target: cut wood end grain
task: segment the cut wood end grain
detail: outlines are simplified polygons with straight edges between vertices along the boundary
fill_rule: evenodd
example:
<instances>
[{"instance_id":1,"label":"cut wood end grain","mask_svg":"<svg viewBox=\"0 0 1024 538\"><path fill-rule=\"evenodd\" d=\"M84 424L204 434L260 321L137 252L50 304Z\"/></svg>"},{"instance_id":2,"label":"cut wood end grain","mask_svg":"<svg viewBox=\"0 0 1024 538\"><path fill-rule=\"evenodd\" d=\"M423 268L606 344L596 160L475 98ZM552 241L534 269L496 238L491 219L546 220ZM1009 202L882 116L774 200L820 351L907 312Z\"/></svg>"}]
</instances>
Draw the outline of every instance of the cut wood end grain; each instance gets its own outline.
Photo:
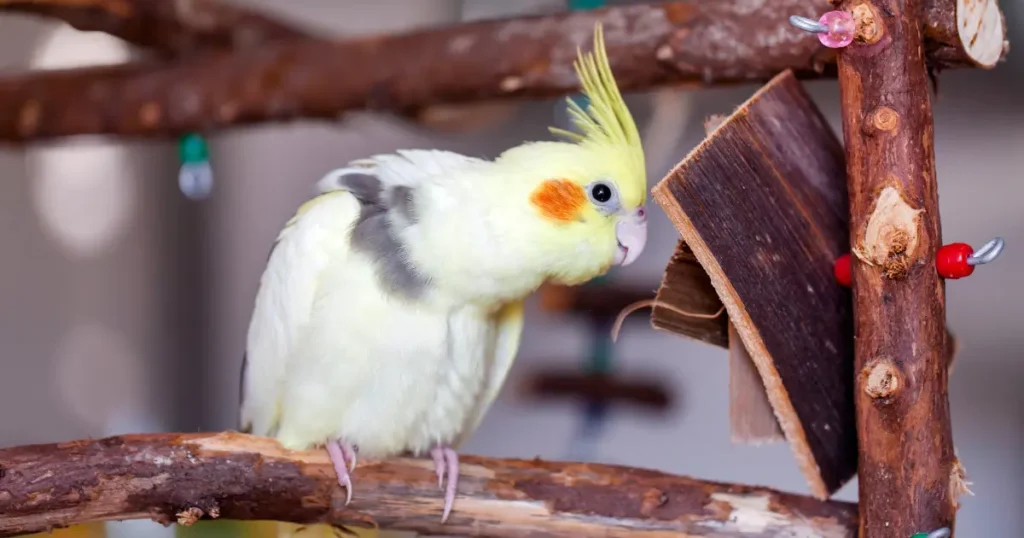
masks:
<instances>
[{"instance_id":1,"label":"cut wood end grain","mask_svg":"<svg viewBox=\"0 0 1024 538\"><path fill-rule=\"evenodd\" d=\"M864 370L863 374L866 378L864 385L864 389L874 400L883 400L892 397L898 393L904 384L903 376L898 367L890 359L880 359L868 365Z\"/></svg>"},{"instance_id":2,"label":"cut wood end grain","mask_svg":"<svg viewBox=\"0 0 1024 538\"><path fill-rule=\"evenodd\" d=\"M923 210L912 207L901 194L898 188L890 185L885 187L878 196L876 204L865 228L861 244L852 249L859 259L871 265L881 267L884 276L891 279L901 279L907 275L918 243L918 228L919 218ZM899 180L893 179L894 184Z\"/></svg>"},{"instance_id":3,"label":"cut wood end grain","mask_svg":"<svg viewBox=\"0 0 1024 538\"><path fill-rule=\"evenodd\" d=\"M1004 55L1008 46L1006 39L1005 19L996 0L956 0L956 21L959 38L968 57L980 67L985 68L993 68Z\"/></svg>"},{"instance_id":4,"label":"cut wood end grain","mask_svg":"<svg viewBox=\"0 0 1024 538\"><path fill-rule=\"evenodd\" d=\"M865 132L869 135L876 135L880 133L891 133L897 130L899 126L899 115L892 108L885 106L880 106L871 113L868 119L865 123Z\"/></svg>"},{"instance_id":5,"label":"cut wood end grain","mask_svg":"<svg viewBox=\"0 0 1024 538\"><path fill-rule=\"evenodd\" d=\"M869 3L863 0L853 6L851 10L852 16L856 25L855 38L857 41L865 44L872 44L878 42L884 34L884 27L878 14L874 7Z\"/></svg>"}]
</instances>

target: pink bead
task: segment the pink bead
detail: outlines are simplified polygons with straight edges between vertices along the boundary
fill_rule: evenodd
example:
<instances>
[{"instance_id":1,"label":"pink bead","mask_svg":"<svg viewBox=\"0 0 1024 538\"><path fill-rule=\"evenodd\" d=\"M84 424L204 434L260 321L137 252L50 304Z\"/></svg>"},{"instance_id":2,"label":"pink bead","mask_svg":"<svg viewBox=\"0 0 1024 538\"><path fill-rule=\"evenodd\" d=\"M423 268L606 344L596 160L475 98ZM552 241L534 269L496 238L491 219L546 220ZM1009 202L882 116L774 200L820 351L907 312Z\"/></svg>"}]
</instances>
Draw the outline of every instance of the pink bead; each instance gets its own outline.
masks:
<instances>
[{"instance_id":1,"label":"pink bead","mask_svg":"<svg viewBox=\"0 0 1024 538\"><path fill-rule=\"evenodd\" d=\"M818 22L828 28L828 32L817 34L819 41L828 48L838 48L845 47L852 43L855 33L856 25L851 14L845 11L830 11L821 16Z\"/></svg>"}]
</instances>

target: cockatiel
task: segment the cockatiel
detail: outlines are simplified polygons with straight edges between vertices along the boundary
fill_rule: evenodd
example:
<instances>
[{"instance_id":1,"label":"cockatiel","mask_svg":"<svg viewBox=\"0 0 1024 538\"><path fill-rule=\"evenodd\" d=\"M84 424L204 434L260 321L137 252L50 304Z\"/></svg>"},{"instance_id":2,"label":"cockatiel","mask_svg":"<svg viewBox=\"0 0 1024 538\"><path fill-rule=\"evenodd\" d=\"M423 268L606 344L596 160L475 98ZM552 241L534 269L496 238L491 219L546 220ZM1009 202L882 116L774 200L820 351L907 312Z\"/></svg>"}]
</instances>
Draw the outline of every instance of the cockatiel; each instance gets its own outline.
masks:
<instances>
[{"instance_id":1,"label":"cockatiel","mask_svg":"<svg viewBox=\"0 0 1024 538\"><path fill-rule=\"evenodd\" d=\"M589 104L586 110L569 100L571 118L579 133L552 129L567 140L528 143L509 149L492 161L441 151L409 150L355 161L318 181L319 195L302 205L277 238L259 287L249 329L242 378L241 426L244 431L274 437L291 450L325 446L351 501L356 455L378 458L406 453L433 458L440 485L445 478L443 522L452 510L459 474L457 447L474 431L500 390L516 354L523 325L523 300L544 282L577 285L637 259L646 244L646 171L639 133L612 76L598 24L592 53L580 54L575 66Z\"/></svg>"}]
</instances>

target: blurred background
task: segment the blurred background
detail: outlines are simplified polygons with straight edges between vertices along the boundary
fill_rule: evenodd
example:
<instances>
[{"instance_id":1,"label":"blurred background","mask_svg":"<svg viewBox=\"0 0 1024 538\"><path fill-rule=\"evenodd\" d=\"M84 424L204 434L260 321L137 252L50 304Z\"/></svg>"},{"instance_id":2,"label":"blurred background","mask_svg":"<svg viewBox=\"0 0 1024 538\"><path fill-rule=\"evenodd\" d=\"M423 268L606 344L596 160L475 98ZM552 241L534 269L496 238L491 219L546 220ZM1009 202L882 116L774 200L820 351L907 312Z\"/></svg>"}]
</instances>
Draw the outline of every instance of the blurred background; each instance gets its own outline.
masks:
<instances>
[{"instance_id":1,"label":"blurred background","mask_svg":"<svg viewBox=\"0 0 1024 538\"><path fill-rule=\"evenodd\" d=\"M132 432L220 430L235 427L239 368L255 290L272 240L321 175L351 159L398 148L441 148L487 157L528 139L548 138L546 126L565 121L562 99L436 112L423 125L369 114L351 114L336 123L299 123L234 129L208 137L213 185L208 195L186 196L180 187L177 141L123 141L84 137L19 148L0 146L0 446L48 442ZM810 492L786 444L755 447L729 443L726 350L649 328L646 310L631 317L613 348L602 337L608 327L584 316L546 310L534 298L530 303L521 354L500 397L465 452L505 457L591 460L647 467L706 479L763 485L801 493ZM961 343L950 391L955 442L975 495L963 497L957 525L960 536L1024 536L1024 365L1023 292L1012 279L1024 262L1024 150L1024 60L1011 49L1008 61L993 71L968 70L942 73L935 108L935 136L944 242L968 242L977 248L995 235L1006 238L1007 248L998 261L947 285L949 324ZM327 35L347 36L450 23L465 20L565 10L566 0L260 0L232 2L257 7ZM673 90L628 95L650 155L648 165L652 185L704 138L703 119L711 113L728 113L758 88L750 85L685 93ZM0 19L0 70L5 72L123 62L133 53L117 39L34 18L3 15ZM624 382L659 382L668 399L663 407L610 402L596 407L568 398L539 399L527 389L537 377L555 369L581 373L598 363ZM609 283L654 292L679 236L660 209L652 212L649 248L636 264L609 274ZM170 536L182 530L139 521L89 529L110 536ZM834 80L805 84L839 133L838 88ZM1024 28L1024 4L1004 0L1011 45ZM856 479L837 494L838 499L856 500ZM229 524L218 527L188 531L230 534Z\"/></svg>"}]
</instances>

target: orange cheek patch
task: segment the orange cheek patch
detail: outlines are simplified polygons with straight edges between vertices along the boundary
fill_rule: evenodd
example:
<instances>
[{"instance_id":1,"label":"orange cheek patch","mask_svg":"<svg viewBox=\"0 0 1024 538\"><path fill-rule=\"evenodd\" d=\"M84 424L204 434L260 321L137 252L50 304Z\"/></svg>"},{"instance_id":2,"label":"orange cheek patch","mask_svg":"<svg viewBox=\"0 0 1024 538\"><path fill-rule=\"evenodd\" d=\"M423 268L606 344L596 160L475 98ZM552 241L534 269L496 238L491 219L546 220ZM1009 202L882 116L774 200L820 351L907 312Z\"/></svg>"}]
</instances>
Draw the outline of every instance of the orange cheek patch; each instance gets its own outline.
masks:
<instances>
[{"instance_id":1,"label":"orange cheek patch","mask_svg":"<svg viewBox=\"0 0 1024 538\"><path fill-rule=\"evenodd\" d=\"M530 202L537 207L543 216L553 220L567 222L575 219L579 211L586 202L586 196L582 187L566 179L552 179L544 182L534 190L530 197Z\"/></svg>"}]
</instances>

